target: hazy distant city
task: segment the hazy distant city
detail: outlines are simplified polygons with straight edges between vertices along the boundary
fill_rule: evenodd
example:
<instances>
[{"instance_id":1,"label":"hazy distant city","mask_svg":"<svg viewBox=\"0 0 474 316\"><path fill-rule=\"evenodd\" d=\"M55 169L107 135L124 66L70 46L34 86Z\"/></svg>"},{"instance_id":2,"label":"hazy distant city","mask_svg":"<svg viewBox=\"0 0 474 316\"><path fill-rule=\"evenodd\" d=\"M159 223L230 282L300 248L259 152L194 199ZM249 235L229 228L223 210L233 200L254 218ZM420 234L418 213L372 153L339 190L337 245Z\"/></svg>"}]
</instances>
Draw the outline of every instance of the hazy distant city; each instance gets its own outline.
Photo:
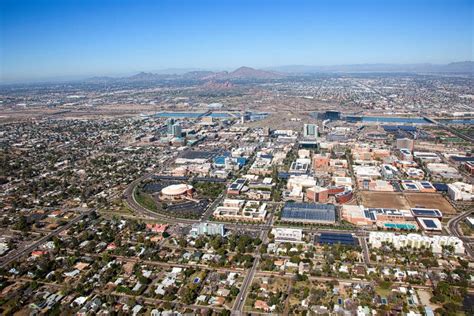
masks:
<instances>
[{"instance_id":1,"label":"hazy distant city","mask_svg":"<svg viewBox=\"0 0 474 316\"><path fill-rule=\"evenodd\" d=\"M456 26L470 25L465 12L471 9L471 56L472 52L472 3L462 1L426 3L416 0L416 12L428 15L423 21L436 28L431 16L443 17L454 26L430 39L419 40L419 49L400 46L400 56L414 50L427 62L351 62L308 63L294 52L284 52L295 64L275 62L275 66L230 67L218 59L220 45L228 44L220 35L229 31L240 44L239 32L247 32L246 24L238 32L221 27L238 12L247 17L257 37L267 25L232 1L231 9L216 2L198 4L185 1L183 10L172 3L152 5L146 1L115 3L104 1L77 3L45 2L42 9L26 1L2 3L6 19L0 28L5 37L0 46L6 53L0 64L0 308L1 315L342 315L370 316L381 315L474 315L474 61L462 60L466 39ZM169 27L193 42L199 37L209 59L216 58L215 67L202 67L202 55L192 67L180 68L171 63L160 71L146 71L125 75L102 75L106 73L133 73L120 68L102 74L99 67L90 77L77 69L93 65L99 49L92 56L83 38L112 50L103 64L136 53L128 46L146 47L151 30ZM307 11L277 0L271 18L262 19L278 30L281 25L272 18L289 19L302 27L332 26L321 12L348 14L348 29L363 27L349 13L328 3L298 1ZM402 4L387 1L387 9L364 0L362 8L387 18L414 23ZM85 52L73 62L67 60L71 42L64 39L61 27L72 30ZM166 66L169 51L181 57L183 65L189 65L177 38L172 46L151 48ZM229 55L229 65L267 52L255 46ZM115 15L132 19L140 32L131 34L116 24ZM43 45L22 31L40 32L51 45L43 55ZM290 36L280 29L277 40L313 39L305 32ZM94 38L105 29L121 29L120 37ZM371 40L371 48L388 57L392 50ZM444 44L430 55L423 54L438 37ZM261 2L243 2L257 12L267 12ZM414 40L399 29L394 43ZM360 58L363 46L349 47L351 55ZM110 44L125 41L134 43L115 51ZM83 13L92 20L80 25L73 21ZM199 24L203 17L194 12L207 9L213 13ZM141 18L155 12L165 21ZM378 26L390 28L384 19L374 18ZM334 60L344 60L336 47L333 55ZM380 33L363 28L363 36ZM267 45L272 34L259 37ZM419 26L414 35L430 31ZM268 63L279 57L268 52ZM311 11L324 21L312 19ZM180 16L179 28L172 23Z\"/></svg>"}]
</instances>

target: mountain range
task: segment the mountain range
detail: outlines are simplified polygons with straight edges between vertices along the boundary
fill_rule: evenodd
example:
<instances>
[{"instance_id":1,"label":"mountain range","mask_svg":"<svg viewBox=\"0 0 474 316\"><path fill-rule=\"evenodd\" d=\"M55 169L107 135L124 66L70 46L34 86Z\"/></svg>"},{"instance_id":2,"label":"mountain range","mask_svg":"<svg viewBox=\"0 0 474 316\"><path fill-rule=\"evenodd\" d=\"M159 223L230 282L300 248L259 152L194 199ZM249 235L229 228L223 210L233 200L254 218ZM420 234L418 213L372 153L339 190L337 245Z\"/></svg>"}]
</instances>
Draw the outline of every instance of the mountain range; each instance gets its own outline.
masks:
<instances>
[{"instance_id":1,"label":"mountain range","mask_svg":"<svg viewBox=\"0 0 474 316\"><path fill-rule=\"evenodd\" d=\"M343 65L325 66L291 65L273 67L269 67L264 69L256 69L248 67L241 67L233 71L218 71L196 70L188 71L177 69L169 69L170 74L163 70L158 73L142 72L126 77L94 77L86 80L90 82L102 82L106 81L123 82L137 82L167 80L198 80L215 82L220 81L249 80L271 80L280 79L288 76L305 74L320 73L346 73L369 72L428 73L443 73L474 74L474 61L465 61L446 64L431 64L427 63L419 64L363 64Z\"/></svg>"},{"instance_id":2,"label":"mountain range","mask_svg":"<svg viewBox=\"0 0 474 316\"><path fill-rule=\"evenodd\" d=\"M86 80L90 82L95 82L114 81L119 82L123 81L132 82L153 81L160 80L171 80L175 79L190 80L217 81L223 81L245 79L258 79L262 80L281 79L289 74L280 74L273 71L261 70L248 67L241 67L231 72L225 71L216 72L203 70L197 70L188 72L180 73L175 72L171 74L145 72L141 72L131 76L114 78L115 77L94 77Z\"/></svg>"}]
</instances>

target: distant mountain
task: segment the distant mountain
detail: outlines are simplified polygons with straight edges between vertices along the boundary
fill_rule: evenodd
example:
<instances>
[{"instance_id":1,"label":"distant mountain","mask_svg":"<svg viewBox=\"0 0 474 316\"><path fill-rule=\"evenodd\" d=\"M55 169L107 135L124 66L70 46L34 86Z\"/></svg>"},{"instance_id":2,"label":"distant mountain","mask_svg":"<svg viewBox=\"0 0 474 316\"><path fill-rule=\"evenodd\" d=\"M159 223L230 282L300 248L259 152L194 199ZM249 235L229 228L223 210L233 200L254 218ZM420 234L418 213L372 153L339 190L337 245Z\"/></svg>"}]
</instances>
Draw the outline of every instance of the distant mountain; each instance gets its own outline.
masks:
<instances>
[{"instance_id":1,"label":"distant mountain","mask_svg":"<svg viewBox=\"0 0 474 316\"><path fill-rule=\"evenodd\" d=\"M283 75L274 72L256 69L248 67L240 67L234 71L229 74L229 77L239 79L244 78L265 79L278 79L284 77Z\"/></svg>"},{"instance_id":2,"label":"distant mountain","mask_svg":"<svg viewBox=\"0 0 474 316\"><path fill-rule=\"evenodd\" d=\"M207 77L211 76L216 73L215 72L209 71L190 71L192 72L183 73L181 77L185 79L203 79Z\"/></svg>"},{"instance_id":3,"label":"distant mountain","mask_svg":"<svg viewBox=\"0 0 474 316\"><path fill-rule=\"evenodd\" d=\"M156 74L170 74L181 75L192 72L196 72L203 71L203 69L197 68L164 68L166 69L153 70L152 72Z\"/></svg>"},{"instance_id":4,"label":"distant mountain","mask_svg":"<svg viewBox=\"0 0 474 316\"><path fill-rule=\"evenodd\" d=\"M474 73L474 61L464 61L462 62L455 62L447 64L448 65L441 66L445 72L456 72L460 73L465 72Z\"/></svg>"},{"instance_id":5,"label":"distant mountain","mask_svg":"<svg viewBox=\"0 0 474 316\"><path fill-rule=\"evenodd\" d=\"M455 62L443 65L426 63L420 64L359 64L324 66L292 65L265 68L267 70L276 71L284 73L313 73L336 72L399 72L422 73L474 73L474 61L464 61L462 62Z\"/></svg>"},{"instance_id":6,"label":"distant mountain","mask_svg":"<svg viewBox=\"0 0 474 316\"><path fill-rule=\"evenodd\" d=\"M215 73L203 79L210 80L223 80L244 79L279 79L284 77L286 75L279 74L275 72L256 69L248 67L241 67L231 72L225 72L227 71Z\"/></svg>"},{"instance_id":7,"label":"distant mountain","mask_svg":"<svg viewBox=\"0 0 474 316\"><path fill-rule=\"evenodd\" d=\"M155 80L162 77L162 75L155 74L151 73L143 72L141 72L137 74L126 78L127 79L133 81L144 81Z\"/></svg>"},{"instance_id":8,"label":"distant mountain","mask_svg":"<svg viewBox=\"0 0 474 316\"><path fill-rule=\"evenodd\" d=\"M227 81L221 82L211 81L207 81L201 86L204 88L208 90L228 90L234 88L234 86L231 82Z\"/></svg>"},{"instance_id":9,"label":"distant mountain","mask_svg":"<svg viewBox=\"0 0 474 316\"><path fill-rule=\"evenodd\" d=\"M255 69L248 67L241 67L231 72L224 71L218 72L199 70L179 74L175 73L168 74L162 73L158 74L149 72L141 72L131 76L127 77L114 78L110 77L95 77L85 80L88 82L95 82L99 83L107 81L114 82L144 82L149 81L181 79L186 80L202 80L215 83L217 81L225 81L241 79L263 79L267 80L274 79L278 79L286 76L275 72Z\"/></svg>"},{"instance_id":10,"label":"distant mountain","mask_svg":"<svg viewBox=\"0 0 474 316\"><path fill-rule=\"evenodd\" d=\"M474 74L474 61L464 61L462 62L455 62L443 65L426 63L422 64L364 64L321 66L293 65L266 68L265 70L246 67L241 67L231 72L225 71L218 72L201 70L195 70L183 73L161 73L141 72L131 76L125 77L95 77L87 79L86 82L98 83L111 82L144 82L166 80L192 80L205 81L204 86L208 85L214 87L221 89L226 89L230 87L229 83L222 84L223 82L247 79L268 80L280 79L292 74L331 73L383 72L431 73Z\"/></svg>"}]
</instances>

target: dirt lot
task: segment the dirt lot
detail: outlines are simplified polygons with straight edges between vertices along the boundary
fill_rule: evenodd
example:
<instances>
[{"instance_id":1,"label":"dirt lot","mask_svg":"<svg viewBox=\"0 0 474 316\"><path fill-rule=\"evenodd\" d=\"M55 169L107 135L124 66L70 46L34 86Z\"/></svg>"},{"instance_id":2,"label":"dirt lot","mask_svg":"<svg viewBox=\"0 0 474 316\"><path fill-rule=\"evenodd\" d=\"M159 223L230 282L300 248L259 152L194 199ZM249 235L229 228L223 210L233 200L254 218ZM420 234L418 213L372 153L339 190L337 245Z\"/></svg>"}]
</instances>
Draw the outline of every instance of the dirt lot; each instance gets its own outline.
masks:
<instances>
[{"instance_id":1,"label":"dirt lot","mask_svg":"<svg viewBox=\"0 0 474 316\"><path fill-rule=\"evenodd\" d=\"M406 193L405 196L411 206L412 207L416 207L435 208L440 210L444 214L453 214L457 212L453 207L441 194L433 193Z\"/></svg>"},{"instance_id":2,"label":"dirt lot","mask_svg":"<svg viewBox=\"0 0 474 316\"><path fill-rule=\"evenodd\" d=\"M417 207L432 208L439 209L444 214L453 214L457 212L446 199L441 194L433 193L403 193L381 192L376 192L364 191L360 193L362 200L362 204L366 207L380 207L385 208L408 209Z\"/></svg>"},{"instance_id":3,"label":"dirt lot","mask_svg":"<svg viewBox=\"0 0 474 316\"><path fill-rule=\"evenodd\" d=\"M384 208L409 209L410 209L410 205L403 195L402 193L386 192L378 192L364 191L360 193L362 199L362 203L365 207Z\"/></svg>"}]
</instances>

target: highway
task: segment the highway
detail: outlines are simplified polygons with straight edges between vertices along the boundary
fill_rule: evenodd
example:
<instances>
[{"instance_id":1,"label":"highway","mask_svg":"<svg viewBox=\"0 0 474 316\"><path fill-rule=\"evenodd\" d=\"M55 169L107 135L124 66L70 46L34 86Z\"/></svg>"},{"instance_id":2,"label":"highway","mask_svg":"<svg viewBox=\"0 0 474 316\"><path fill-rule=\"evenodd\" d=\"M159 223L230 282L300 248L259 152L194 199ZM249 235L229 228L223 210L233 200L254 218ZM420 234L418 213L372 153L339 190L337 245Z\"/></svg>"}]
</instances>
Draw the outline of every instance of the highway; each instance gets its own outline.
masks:
<instances>
[{"instance_id":1,"label":"highway","mask_svg":"<svg viewBox=\"0 0 474 316\"><path fill-rule=\"evenodd\" d=\"M68 229L73 225L81 220L86 216L90 214L96 210L91 208L89 211L83 212L78 216L73 219L66 224L62 226L45 236L37 240L32 244L22 249L19 249L15 252L9 254L3 258L0 264L0 268L4 268L14 261L36 249L48 241L55 236Z\"/></svg>"}]
</instances>

